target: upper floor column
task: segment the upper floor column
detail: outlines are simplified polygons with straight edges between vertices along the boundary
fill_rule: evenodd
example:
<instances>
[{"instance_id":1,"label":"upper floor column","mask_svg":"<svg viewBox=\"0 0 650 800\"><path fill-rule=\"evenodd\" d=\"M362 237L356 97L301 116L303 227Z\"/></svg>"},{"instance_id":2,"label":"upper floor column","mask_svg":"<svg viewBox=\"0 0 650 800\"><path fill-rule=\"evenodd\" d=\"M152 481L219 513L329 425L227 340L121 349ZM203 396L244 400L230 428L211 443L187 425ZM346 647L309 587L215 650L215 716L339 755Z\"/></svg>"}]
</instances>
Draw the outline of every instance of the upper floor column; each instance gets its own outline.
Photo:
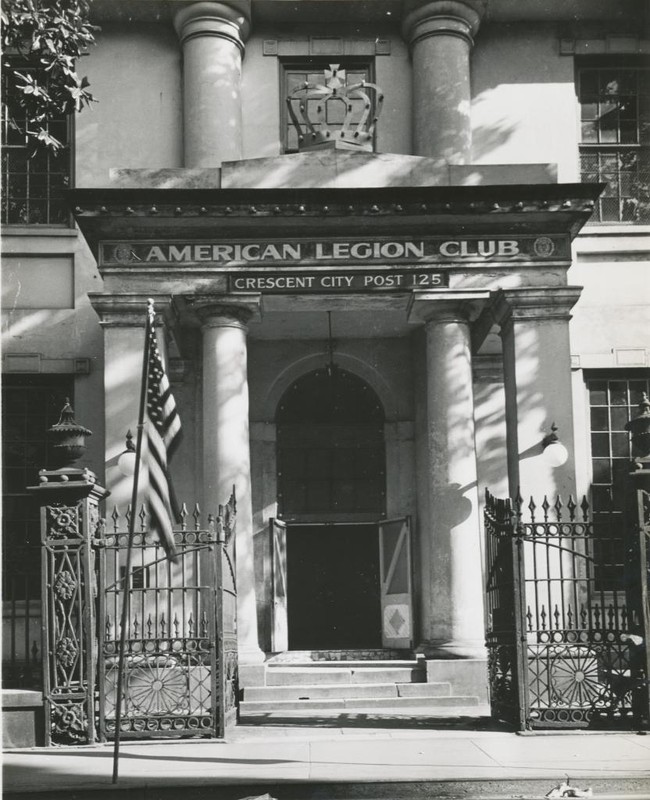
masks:
<instances>
[{"instance_id":1,"label":"upper floor column","mask_svg":"<svg viewBox=\"0 0 650 800\"><path fill-rule=\"evenodd\" d=\"M470 79L470 51L486 6L485 0L407 0L403 32L411 48L413 76L413 119L414 153L419 156L438 158L453 164L462 164L471 162Z\"/></svg>"},{"instance_id":2,"label":"upper floor column","mask_svg":"<svg viewBox=\"0 0 650 800\"><path fill-rule=\"evenodd\" d=\"M174 23L183 48L184 98L184 165L189 168L204 167L217 167L224 161L241 159L241 114L241 69L245 42L250 30L248 3L197 2L181 9L176 15Z\"/></svg>"}]
</instances>

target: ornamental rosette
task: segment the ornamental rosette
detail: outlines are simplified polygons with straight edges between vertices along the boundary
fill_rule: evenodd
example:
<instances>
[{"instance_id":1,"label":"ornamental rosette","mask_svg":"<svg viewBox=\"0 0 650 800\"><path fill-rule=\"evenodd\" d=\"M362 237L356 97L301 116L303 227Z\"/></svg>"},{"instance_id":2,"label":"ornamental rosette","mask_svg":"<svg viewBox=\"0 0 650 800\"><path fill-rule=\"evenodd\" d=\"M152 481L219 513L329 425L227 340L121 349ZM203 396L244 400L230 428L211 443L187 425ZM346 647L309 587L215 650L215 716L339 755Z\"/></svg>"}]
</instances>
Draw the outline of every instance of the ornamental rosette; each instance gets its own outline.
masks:
<instances>
[{"instance_id":1,"label":"ornamental rosette","mask_svg":"<svg viewBox=\"0 0 650 800\"><path fill-rule=\"evenodd\" d=\"M63 570L57 577L54 586L55 593L62 599L69 600L73 595L77 587L77 583L73 576L68 570Z\"/></svg>"},{"instance_id":2,"label":"ornamental rosette","mask_svg":"<svg viewBox=\"0 0 650 800\"><path fill-rule=\"evenodd\" d=\"M87 727L87 715L84 707L81 703L63 705L51 704L51 727L53 743L58 744L76 744L88 742Z\"/></svg>"},{"instance_id":3,"label":"ornamental rosette","mask_svg":"<svg viewBox=\"0 0 650 800\"><path fill-rule=\"evenodd\" d=\"M77 506L47 506L48 518L48 533L51 538L60 538L79 537L80 533L79 528L79 512Z\"/></svg>"},{"instance_id":4,"label":"ornamental rosette","mask_svg":"<svg viewBox=\"0 0 650 800\"><path fill-rule=\"evenodd\" d=\"M63 637L58 643L56 649L56 658L64 667L71 667L78 655L78 648L75 642L69 637Z\"/></svg>"}]
</instances>

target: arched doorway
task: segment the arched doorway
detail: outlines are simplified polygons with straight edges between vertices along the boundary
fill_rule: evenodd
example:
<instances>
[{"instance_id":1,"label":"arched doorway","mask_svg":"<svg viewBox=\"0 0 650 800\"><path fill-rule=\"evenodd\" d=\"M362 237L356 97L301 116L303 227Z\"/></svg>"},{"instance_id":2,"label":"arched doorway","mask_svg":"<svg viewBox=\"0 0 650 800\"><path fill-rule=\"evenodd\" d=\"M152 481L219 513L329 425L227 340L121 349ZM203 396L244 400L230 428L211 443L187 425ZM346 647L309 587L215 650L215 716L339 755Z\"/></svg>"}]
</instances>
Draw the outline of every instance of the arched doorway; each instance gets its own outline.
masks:
<instances>
[{"instance_id":1,"label":"arched doorway","mask_svg":"<svg viewBox=\"0 0 650 800\"><path fill-rule=\"evenodd\" d=\"M373 648L381 646L381 625L378 532L378 521L385 513L385 471L384 412L377 395L362 379L345 370L331 366L303 375L283 395L277 410L278 515L286 526L286 575L288 646L293 650Z\"/></svg>"}]
</instances>

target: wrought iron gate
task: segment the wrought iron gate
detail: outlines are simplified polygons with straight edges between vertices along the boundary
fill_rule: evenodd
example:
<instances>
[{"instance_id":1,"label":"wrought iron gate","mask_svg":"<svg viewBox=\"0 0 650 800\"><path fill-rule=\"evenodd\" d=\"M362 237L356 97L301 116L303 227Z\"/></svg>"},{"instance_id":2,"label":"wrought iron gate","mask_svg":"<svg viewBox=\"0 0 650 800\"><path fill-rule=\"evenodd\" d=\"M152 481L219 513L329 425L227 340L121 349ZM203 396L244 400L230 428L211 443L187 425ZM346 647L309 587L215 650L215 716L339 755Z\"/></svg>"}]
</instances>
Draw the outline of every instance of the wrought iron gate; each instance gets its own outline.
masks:
<instances>
[{"instance_id":1,"label":"wrought iron gate","mask_svg":"<svg viewBox=\"0 0 650 800\"><path fill-rule=\"evenodd\" d=\"M183 506L181 528L174 534L179 557L177 563L169 562L159 541L147 531L147 514L143 508L139 514L139 530L134 536L128 601L129 607L125 652L121 722L121 738L147 738L197 736L222 738L236 716L237 686L236 593L232 552L234 545L235 503L234 492L228 504L220 507L217 519L209 517L207 527L202 527L198 506L191 516ZM115 737L116 699L121 611L126 581L125 569L128 534L121 531L128 526L128 514L124 519L114 510L112 518L112 532L105 534L100 546L98 623L99 627L99 738L103 741Z\"/></svg>"},{"instance_id":2,"label":"wrought iron gate","mask_svg":"<svg viewBox=\"0 0 650 800\"><path fill-rule=\"evenodd\" d=\"M493 716L509 721L520 729L540 727L609 727L638 725L638 687L646 684L642 658L638 658L643 621L631 611L625 580L626 530L619 516L616 526L589 520L589 507L585 499L579 509L571 499L564 507L559 498L552 507L545 498L539 507L530 499L524 520L523 500L497 499L486 491L485 522L487 541L487 643Z\"/></svg>"}]
</instances>

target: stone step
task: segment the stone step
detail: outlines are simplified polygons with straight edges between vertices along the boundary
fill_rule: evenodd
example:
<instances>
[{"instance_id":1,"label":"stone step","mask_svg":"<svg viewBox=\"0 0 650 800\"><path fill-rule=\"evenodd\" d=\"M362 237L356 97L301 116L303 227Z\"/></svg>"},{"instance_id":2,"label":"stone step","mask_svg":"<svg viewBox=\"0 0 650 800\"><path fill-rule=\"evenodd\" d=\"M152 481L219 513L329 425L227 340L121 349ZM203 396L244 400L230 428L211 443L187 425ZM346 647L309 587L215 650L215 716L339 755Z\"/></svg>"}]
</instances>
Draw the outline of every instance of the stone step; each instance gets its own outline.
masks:
<instances>
[{"instance_id":1,"label":"stone step","mask_svg":"<svg viewBox=\"0 0 650 800\"><path fill-rule=\"evenodd\" d=\"M270 701L243 701L240 705L240 716L254 716L262 712L271 712L280 713L288 711L316 711L320 709L327 711L353 709L357 711L363 709L374 710L378 709L396 711L412 709L416 710L450 708L474 708L479 706L478 698L469 696L446 696L442 697L408 697L329 699Z\"/></svg>"},{"instance_id":2,"label":"stone step","mask_svg":"<svg viewBox=\"0 0 650 800\"><path fill-rule=\"evenodd\" d=\"M374 666L368 668L355 664L322 667L318 665L311 666L299 665L283 666L275 665L269 665L266 670L266 686L272 686L310 685L331 684L418 683L426 681L426 672L424 668L410 664L406 666L398 667Z\"/></svg>"},{"instance_id":3,"label":"stone step","mask_svg":"<svg viewBox=\"0 0 650 800\"><path fill-rule=\"evenodd\" d=\"M328 661L324 660L314 660L304 659L287 661L271 659L267 663L267 667L271 669L309 668L318 669L355 668L373 669L396 668L425 668L427 662L423 659L393 659L375 660L349 659Z\"/></svg>"},{"instance_id":4,"label":"stone step","mask_svg":"<svg viewBox=\"0 0 650 800\"><path fill-rule=\"evenodd\" d=\"M244 702L271 701L300 701L322 699L343 699L366 698L376 699L406 697L451 696L451 687L449 683L429 684L422 683L412 684L389 683L385 684L372 683L362 684L345 684L282 686L246 687L243 694Z\"/></svg>"},{"instance_id":5,"label":"stone step","mask_svg":"<svg viewBox=\"0 0 650 800\"><path fill-rule=\"evenodd\" d=\"M287 651L276 654L269 659L271 663L323 662L362 661L366 663L371 662L398 661L411 660L415 657L412 651L401 649L387 649L357 650L346 650Z\"/></svg>"}]
</instances>

